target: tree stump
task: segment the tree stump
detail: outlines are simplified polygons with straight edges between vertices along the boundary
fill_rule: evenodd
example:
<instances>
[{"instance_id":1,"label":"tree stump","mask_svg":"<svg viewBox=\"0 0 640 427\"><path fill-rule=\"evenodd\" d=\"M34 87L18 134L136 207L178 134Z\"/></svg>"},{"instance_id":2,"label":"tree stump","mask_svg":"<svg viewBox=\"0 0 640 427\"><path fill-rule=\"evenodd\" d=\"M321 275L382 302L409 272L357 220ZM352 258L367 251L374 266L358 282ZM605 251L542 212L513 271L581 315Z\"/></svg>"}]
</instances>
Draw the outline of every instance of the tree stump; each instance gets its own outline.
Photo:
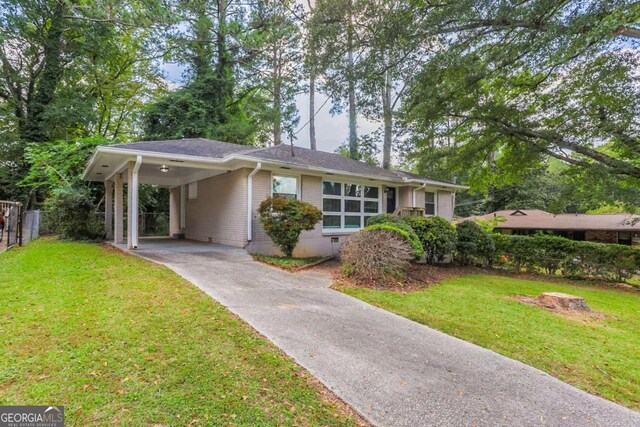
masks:
<instances>
[{"instance_id":1,"label":"tree stump","mask_svg":"<svg viewBox=\"0 0 640 427\"><path fill-rule=\"evenodd\" d=\"M542 304L546 306L559 309L568 310L591 311L582 297L575 296L567 294L555 292L549 292L541 294L538 298L538 301Z\"/></svg>"}]
</instances>

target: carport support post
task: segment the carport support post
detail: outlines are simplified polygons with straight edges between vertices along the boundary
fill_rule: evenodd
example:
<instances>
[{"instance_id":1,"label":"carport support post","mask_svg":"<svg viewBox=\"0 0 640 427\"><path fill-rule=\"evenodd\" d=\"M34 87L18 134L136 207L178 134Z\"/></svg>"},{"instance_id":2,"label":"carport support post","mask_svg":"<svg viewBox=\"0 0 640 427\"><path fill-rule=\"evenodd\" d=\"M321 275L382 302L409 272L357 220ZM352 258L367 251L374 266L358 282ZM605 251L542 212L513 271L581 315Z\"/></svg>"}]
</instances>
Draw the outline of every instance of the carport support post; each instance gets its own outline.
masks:
<instances>
[{"instance_id":1,"label":"carport support post","mask_svg":"<svg viewBox=\"0 0 640 427\"><path fill-rule=\"evenodd\" d=\"M137 160L134 162L129 162L128 167L128 225L127 244L129 249L137 249L138 245L138 187L139 181L138 176L138 172L142 162L142 156L137 156Z\"/></svg>"},{"instance_id":2,"label":"carport support post","mask_svg":"<svg viewBox=\"0 0 640 427\"><path fill-rule=\"evenodd\" d=\"M115 216L114 225L114 241L116 244L120 244L124 243L124 198L123 183L122 174L119 172L115 174L115 183L114 218Z\"/></svg>"},{"instance_id":3,"label":"carport support post","mask_svg":"<svg viewBox=\"0 0 640 427\"><path fill-rule=\"evenodd\" d=\"M105 187L105 228L106 240L113 240L113 181L105 181L104 185Z\"/></svg>"}]
</instances>

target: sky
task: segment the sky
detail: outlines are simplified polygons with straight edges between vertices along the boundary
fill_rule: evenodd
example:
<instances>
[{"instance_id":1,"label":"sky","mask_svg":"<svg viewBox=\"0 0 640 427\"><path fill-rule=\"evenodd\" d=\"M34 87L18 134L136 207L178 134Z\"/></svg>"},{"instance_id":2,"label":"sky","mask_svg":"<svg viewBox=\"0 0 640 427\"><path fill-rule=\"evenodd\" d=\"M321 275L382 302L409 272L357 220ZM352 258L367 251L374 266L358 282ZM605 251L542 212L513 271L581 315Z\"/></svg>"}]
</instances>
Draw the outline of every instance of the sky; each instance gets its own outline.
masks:
<instances>
[{"instance_id":1,"label":"sky","mask_svg":"<svg viewBox=\"0 0 640 427\"><path fill-rule=\"evenodd\" d=\"M327 102L327 97L321 94L316 93L315 104L316 109L325 104L316 115L315 118L317 146L318 150L329 152L334 152L348 137L348 116L345 114L333 115L329 112L331 107L331 101ZM184 68L178 64L172 63L164 63L161 67L164 72L166 80L176 85L182 84L182 75ZM308 94L302 94L297 97L296 102L300 116L299 124L296 131L303 127L309 120L309 98ZM361 117L358 117L358 135L364 135L374 131L382 124L368 121ZM297 139L294 141L294 145L309 148L310 144L309 139L309 132L308 125L307 125L296 134Z\"/></svg>"}]
</instances>

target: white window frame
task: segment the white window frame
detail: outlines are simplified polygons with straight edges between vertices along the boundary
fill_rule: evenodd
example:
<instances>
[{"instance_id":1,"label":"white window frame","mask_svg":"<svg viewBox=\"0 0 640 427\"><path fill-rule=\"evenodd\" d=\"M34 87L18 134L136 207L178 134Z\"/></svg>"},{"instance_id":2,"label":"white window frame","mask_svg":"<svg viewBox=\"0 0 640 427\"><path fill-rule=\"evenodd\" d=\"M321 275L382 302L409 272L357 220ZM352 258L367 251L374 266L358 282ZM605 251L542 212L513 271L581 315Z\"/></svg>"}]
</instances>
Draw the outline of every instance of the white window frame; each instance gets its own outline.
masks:
<instances>
[{"instance_id":1,"label":"white window frame","mask_svg":"<svg viewBox=\"0 0 640 427\"><path fill-rule=\"evenodd\" d=\"M432 217L438 216L438 190L436 189L431 190L426 188L425 187L424 194L424 202L425 216L434 216ZM433 202L434 208L434 213L432 214L427 214L426 211L426 195L427 191L429 193L433 193L434 195L434 204Z\"/></svg>"},{"instance_id":2,"label":"white window frame","mask_svg":"<svg viewBox=\"0 0 640 427\"><path fill-rule=\"evenodd\" d=\"M270 181L269 181L271 197L275 196L274 195L273 188L273 180L275 176L282 177L292 178L296 179L296 200L302 200L301 187L301 176L300 174L272 172L270 176Z\"/></svg>"},{"instance_id":3,"label":"white window frame","mask_svg":"<svg viewBox=\"0 0 640 427\"><path fill-rule=\"evenodd\" d=\"M323 221L325 215L330 216L340 216L340 228L326 228L322 225L322 234L347 233L352 233L361 230L365 225L366 217L378 215L382 213L383 202L382 198L384 194L382 185L366 181L345 179L326 176L322 178L321 188ZM341 187L341 196L331 195L326 195L323 193L324 181L339 183ZM340 212L336 212L324 211L324 199L340 200ZM345 196L345 184L356 185L363 187L360 197ZM345 212L345 200L356 200L361 202L361 210L359 214L355 212ZM345 216L357 216L360 215L361 227L356 228L352 227L345 227ZM364 205L365 201L378 201L378 213L364 213ZM364 186L378 188L378 199L364 198Z\"/></svg>"}]
</instances>

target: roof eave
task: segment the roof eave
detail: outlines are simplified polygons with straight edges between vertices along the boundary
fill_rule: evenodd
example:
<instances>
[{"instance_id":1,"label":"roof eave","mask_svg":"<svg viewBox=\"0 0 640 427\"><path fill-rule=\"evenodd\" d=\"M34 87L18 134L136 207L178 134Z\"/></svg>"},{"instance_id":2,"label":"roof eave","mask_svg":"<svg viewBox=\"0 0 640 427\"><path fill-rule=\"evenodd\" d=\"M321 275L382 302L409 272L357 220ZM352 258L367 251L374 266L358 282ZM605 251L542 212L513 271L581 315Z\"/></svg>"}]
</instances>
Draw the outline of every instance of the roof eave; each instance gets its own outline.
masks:
<instances>
[{"instance_id":1,"label":"roof eave","mask_svg":"<svg viewBox=\"0 0 640 427\"><path fill-rule=\"evenodd\" d=\"M421 180L417 179L382 177L378 175L357 173L314 166L302 165L296 163L262 158L243 154L233 153L221 158L215 158L141 150L125 148L120 148L112 146L97 146L87 164L82 175L83 180L87 180L90 172L99 154L119 154L134 157L138 156L189 161L198 162L208 164L223 164L233 160L247 161L254 163L260 162L264 165L285 166L294 169L306 170L335 175L345 175L387 182L437 186L445 188L465 190L470 187L455 184L445 183L425 179Z\"/></svg>"}]
</instances>

